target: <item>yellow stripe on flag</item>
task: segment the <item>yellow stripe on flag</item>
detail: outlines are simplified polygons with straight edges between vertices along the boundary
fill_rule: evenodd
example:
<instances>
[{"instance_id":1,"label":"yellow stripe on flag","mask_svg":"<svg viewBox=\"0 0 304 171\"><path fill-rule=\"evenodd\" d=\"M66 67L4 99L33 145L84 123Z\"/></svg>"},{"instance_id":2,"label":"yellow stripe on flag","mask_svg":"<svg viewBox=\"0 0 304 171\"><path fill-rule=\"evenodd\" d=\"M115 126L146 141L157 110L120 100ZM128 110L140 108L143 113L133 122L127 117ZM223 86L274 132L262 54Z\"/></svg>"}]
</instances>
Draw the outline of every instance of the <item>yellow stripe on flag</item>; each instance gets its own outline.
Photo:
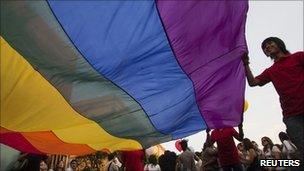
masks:
<instances>
[{"instance_id":1,"label":"yellow stripe on flag","mask_svg":"<svg viewBox=\"0 0 304 171\"><path fill-rule=\"evenodd\" d=\"M96 150L107 148L111 150L126 149L142 149L141 145L136 141L122 138L115 137L109 134L96 123L82 116L76 112L53 86L45 79L17 52L1 37L1 126L10 130L21 132L48 131L52 131L63 141L68 143L87 144Z\"/></svg>"}]
</instances>

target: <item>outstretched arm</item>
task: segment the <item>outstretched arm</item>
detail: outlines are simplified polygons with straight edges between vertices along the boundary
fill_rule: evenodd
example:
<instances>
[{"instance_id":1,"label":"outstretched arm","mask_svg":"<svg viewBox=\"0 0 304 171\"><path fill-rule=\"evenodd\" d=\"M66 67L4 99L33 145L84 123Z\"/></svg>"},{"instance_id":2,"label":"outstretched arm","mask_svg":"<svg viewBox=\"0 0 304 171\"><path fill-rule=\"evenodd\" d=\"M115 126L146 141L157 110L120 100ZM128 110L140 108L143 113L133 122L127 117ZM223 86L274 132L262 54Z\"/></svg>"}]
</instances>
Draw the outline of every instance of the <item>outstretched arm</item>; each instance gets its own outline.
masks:
<instances>
[{"instance_id":1,"label":"outstretched arm","mask_svg":"<svg viewBox=\"0 0 304 171\"><path fill-rule=\"evenodd\" d=\"M245 72L248 83L250 87L253 87L258 85L261 86L265 84L262 84L260 80L255 78L252 73L250 69L249 64L250 63L249 60L248 54L244 54L243 58L242 58L245 69Z\"/></svg>"},{"instance_id":2,"label":"outstretched arm","mask_svg":"<svg viewBox=\"0 0 304 171\"><path fill-rule=\"evenodd\" d=\"M209 131L210 133L210 129L208 127L206 130L207 136L206 141L211 147L214 143L214 141L212 141L211 137Z\"/></svg>"},{"instance_id":3,"label":"outstretched arm","mask_svg":"<svg viewBox=\"0 0 304 171\"><path fill-rule=\"evenodd\" d=\"M236 130L232 128L231 130L232 132L232 136L237 139L237 140L241 142L243 139L244 138L243 127L242 123L241 122L238 126L239 132L238 134Z\"/></svg>"},{"instance_id":4,"label":"outstretched arm","mask_svg":"<svg viewBox=\"0 0 304 171\"><path fill-rule=\"evenodd\" d=\"M243 140L244 136L243 128L243 124L241 122L238 126L239 132L238 140L241 141Z\"/></svg>"}]
</instances>

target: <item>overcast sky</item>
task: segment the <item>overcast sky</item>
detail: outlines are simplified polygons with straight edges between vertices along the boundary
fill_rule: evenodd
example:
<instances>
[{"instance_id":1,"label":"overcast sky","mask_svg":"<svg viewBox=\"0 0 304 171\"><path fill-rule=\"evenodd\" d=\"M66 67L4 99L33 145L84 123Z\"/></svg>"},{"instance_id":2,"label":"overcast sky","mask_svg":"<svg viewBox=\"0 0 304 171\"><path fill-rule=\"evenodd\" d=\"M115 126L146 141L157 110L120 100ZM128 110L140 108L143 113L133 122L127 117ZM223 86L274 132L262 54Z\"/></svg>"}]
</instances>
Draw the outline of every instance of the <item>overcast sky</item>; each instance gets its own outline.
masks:
<instances>
[{"instance_id":1,"label":"overcast sky","mask_svg":"<svg viewBox=\"0 0 304 171\"><path fill-rule=\"evenodd\" d=\"M264 55L260 47L261 42L267 37L274 36L281 38L285 43L288 50L292 53L298 51L303 51L303 1L250 1L246 27L246 35L251 62L250 65L252 71L255 76L261 73L265 69L272 65L272 61ZM271 83L261 87L253 87L246 86L245 96L250 105L248 110L244 114L244 130L245 136L257 142L261 146L260 140L262 136L268 136L276 143L280 143L278 137L278 133L286 129L282 121L282 112L280 107L279 98L272 84ZM189 146L193 147L196 151L200 151L205 141L205 131L186 138L189 140ZM177 152L174 143L176 142L174 141L163 144L166 149Z\"/></svg>"}]
</instances>

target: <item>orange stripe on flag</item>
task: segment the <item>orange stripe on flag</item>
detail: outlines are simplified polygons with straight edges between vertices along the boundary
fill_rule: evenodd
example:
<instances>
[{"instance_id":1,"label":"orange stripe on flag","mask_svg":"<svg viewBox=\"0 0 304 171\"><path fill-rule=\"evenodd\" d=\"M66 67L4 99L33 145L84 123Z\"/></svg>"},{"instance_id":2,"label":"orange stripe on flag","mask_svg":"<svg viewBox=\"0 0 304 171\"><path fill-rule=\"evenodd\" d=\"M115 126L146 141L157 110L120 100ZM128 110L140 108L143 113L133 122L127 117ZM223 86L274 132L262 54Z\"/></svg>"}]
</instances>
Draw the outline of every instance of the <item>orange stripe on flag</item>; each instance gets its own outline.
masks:
<instances>
[{"instance_id":1,"label":"orange stripe on flag","mask_svg":"<svg viewBox=\"0 0 304 171\"><path fill-rule=\"evenodd\" d=\"M11 137L19 137L20 142L18 144L19 147L14 147L22 151L24 151L28 152L27 148L21 147L25 144L30 144L39 151L43 153L50 154L56 154L75 155L79 155L88 154L96 152L95 150L84 144L80 144L66 143L59 139L54 133L50 131L32 132L18 132L12 131L2 127L0 127L1 138L2 137L6 137L4 138ZM7 145L11 146L11 144L7 142L2 142ZM24 138L20 138L20 136L23 136ZM1 143L3 139L2 138Z\"/></svg>"},{"instance_id":2,"label":"orange stripe on flag","mask_svg":"<svg viewBox=\"0 0 304 171\"><path fill-rule=\"evenodd\" d=\"M34 146L41 151L48 154L59 154L76 155L87 154L97 152L85 144L80 144L66 143L59 139L53 132L49 131L44 131L42 132L30 132L22 133L23 136Z\"/></svg>"}]
</instances>

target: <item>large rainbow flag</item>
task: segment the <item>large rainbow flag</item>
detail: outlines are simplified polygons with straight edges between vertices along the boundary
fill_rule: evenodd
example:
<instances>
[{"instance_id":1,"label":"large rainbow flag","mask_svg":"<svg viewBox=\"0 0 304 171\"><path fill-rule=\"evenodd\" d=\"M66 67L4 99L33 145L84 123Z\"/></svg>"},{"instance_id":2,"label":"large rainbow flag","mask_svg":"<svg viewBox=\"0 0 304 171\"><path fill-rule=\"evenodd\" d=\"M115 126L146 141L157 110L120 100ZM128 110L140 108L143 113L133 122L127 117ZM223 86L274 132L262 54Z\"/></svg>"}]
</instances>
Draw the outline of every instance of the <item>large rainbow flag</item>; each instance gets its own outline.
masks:
<instances>
[{"instance_id":1,"label":"large rainbow flag","mask_svg":"<svg viewBox=\"0 0 304 171\"><path fill-rule=\"evenodd\" d=\"M242 119L245 83L244 70L241 59L242 54L247 51L245 36L245 24L248 1L149 1L1 1L1 143L25 152L59 154L85 154L100 150L127 150L147 148L153 145L191 135L207 128L218 128L238 125Z\"/></svg>"}]
</instances>

